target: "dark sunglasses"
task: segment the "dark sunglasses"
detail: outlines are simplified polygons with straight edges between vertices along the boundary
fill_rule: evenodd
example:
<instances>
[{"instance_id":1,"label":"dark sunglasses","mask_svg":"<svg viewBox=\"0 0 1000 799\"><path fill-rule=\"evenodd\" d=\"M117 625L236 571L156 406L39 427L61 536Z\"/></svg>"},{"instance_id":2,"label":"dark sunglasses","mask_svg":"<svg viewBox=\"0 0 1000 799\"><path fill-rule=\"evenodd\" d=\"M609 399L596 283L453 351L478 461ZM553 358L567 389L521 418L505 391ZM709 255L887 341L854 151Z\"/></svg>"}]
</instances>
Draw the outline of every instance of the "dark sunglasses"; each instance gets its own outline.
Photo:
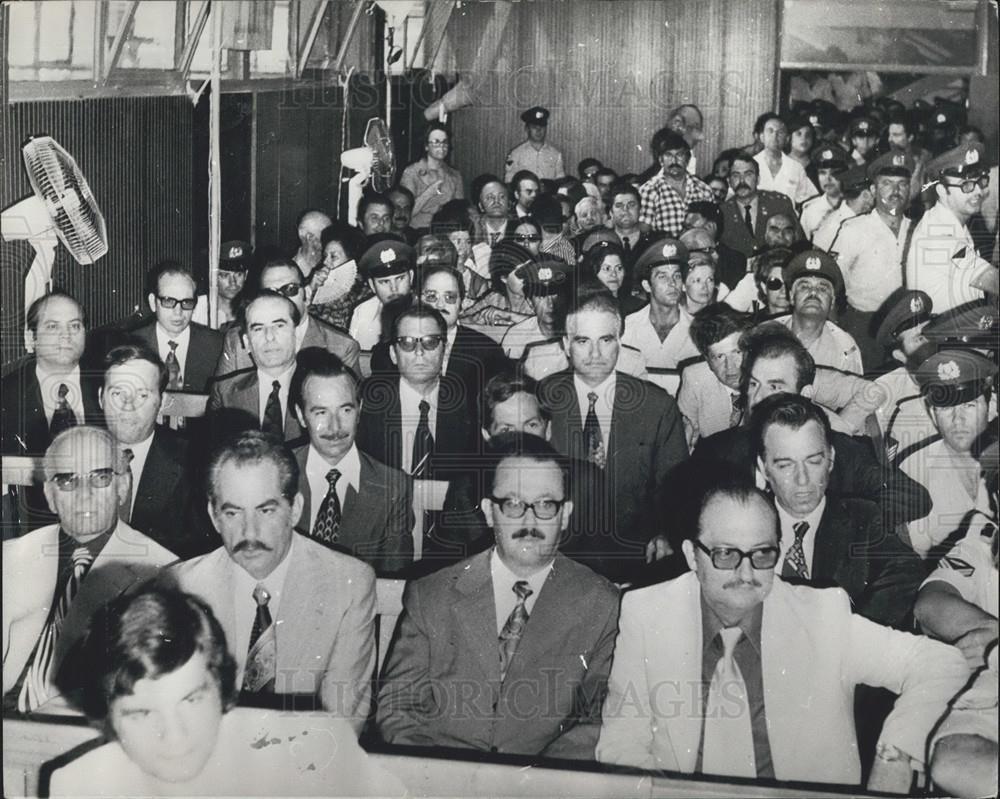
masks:
<instances>
[{"instance_id":1,"label":"dark sunglasses","mask_svg":"<svg viewBox=\"0 0 1000 799\"><path fill-rule=\"evenodd\" d=\"M422 351L435 351L440 345L445 336L435 334L420 337L408 336L397 337L393 341L402 351L407 353L414 352L419 346Z\"/></svg>"},{"instance_id":2,"label":"dark sunglasses","mask_svg":"<svg viewBox=\"0 0 1000 799\"><path fill-rule=\"evenodd\" d=\"M193 310L196 306L197 302L196 298L181 299L165 296L158 296L157 299L162 306L167 309L174 309L179 303L183 310L188 311Z\"/></svg>"},{"instance_id":3,"label":"dark sunglasses","mask_svg":"<svg viewBox=\"0 0 1000 799\"><path fill-rule=\"evenodd\" d=\"M301 284L295 283L289 283L279 287L272 289L286 298L291 298L297 296L303 287Z\"/></svg>"},{"instance_id":4,"label":"dark sunglasses","mask_svg":"<svg viewBox=\"0 0 1000 799\"><path fill-rule=\"evenodd\" d=\"M513 237L515 242L524 243L541 242L541 236L534 234L518 234Z\"/></svg>"},{"instance_id":5,"label":"dark sunglasses","mask_svg":"<svg viewBox=\"0 0 1000 799\"><path fill-rule=\"evenodd\" d=\"M775 546L763 547L746 552L732 547L720 547L710 549L697 540L692 541L697 547L710 556L714 568L721 570L736 570L745 558L749 558L752 567L756 570L765 570L774 568L777 563L780 552L779 548Z\"/></svg>"},{"instance_id":6,"label":"dark sunglasses","mask_svg":"<svg viewBox=\"0 0 1000 799\"><path fill-rule=\"evenodd\" d=\"M780 278L770 278L765 281L765 287L770 291L775 291L779 290L785 286L784 281Z\"/></svg>"}]
</instances>

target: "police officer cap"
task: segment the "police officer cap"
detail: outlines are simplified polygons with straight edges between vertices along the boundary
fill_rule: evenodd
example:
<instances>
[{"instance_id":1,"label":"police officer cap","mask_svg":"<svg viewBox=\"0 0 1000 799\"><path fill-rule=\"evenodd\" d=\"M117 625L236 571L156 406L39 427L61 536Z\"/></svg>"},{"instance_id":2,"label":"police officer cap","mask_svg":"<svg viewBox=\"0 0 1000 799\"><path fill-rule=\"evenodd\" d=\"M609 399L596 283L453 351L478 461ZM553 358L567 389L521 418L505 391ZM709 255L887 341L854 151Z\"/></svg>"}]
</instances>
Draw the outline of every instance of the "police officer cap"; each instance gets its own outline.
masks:
<instances>
[{"instance_id":1,"label":"police officer cap","mask_svg":"<svg viewBox=\"0 0 1000 799\"><path fill-rule=\"evenodd\" d=\"M796 279L805 276L817 276L825 278L832 283L837 293L843 291L843 279L841 271L835 259L828 253L821 250L814 249L801 252L794 256L783 269L783 280L790 291Z\"/></svg>"},{"instance_id":2,"label":"police officer cap","mask_svg":"<svg viewBox=\"0 0 1000 799\"><path fill-rule=\"evenodd\" d=\"M892 152L886 152L867 165L867 178L873 182L880 176L897 177L910 179L915 162L912 156L906 153Z\"/></svg>"},{"instance_id":3,"label":"police officer cap","mask_svg":"<svg viewBox=\"0 0 1000 799\"><path fill-rule=\"evenodd\" d=\"M676 239L668 238L660 238L646 247L636 260L634 269L639 280L647 280L654 267L666 264L686 264L689 259L689 254L685 245Z\"/></svg>"},{"instance_id":4,"label":"police officer cap","mask_svg":"<svg viewBox=\"0 0 1000 799\"><path fill-rule=\"evenodd\" d=\"M865 165L855 165L843 173L838 176L842 186L843 190L847 191L860 189L868 186L870 182L867 175L867 171Z\"/></svg>"},{"instance_id":5,"label":"police officer cap","mask_svg":"<svg viewBox=\"0 0 1000 799\"><path fill-rule=\"evenodd\" d=\"M547 258L541 261L528 263L520 268L518 275L524 282L524 293L526 297L542 297L554 295L563 290L572 274L572 268L560 259Z\"/></svg>"},{"instance_id":6,"label":"police officer cap","mask_svg":"<svg viewBox=\"0 0 1000 799\"><path fill-rule=\"evenodd\" d=\"M403 242L393 239L385 239L371 244L361 257L358 268L366 279L372 279L400 274L413 269L414 257L414 250L408 245Z\"/></svg>"},{"instance_id":7,"label":"police officer cap","mask_svg":"<svg viewBox=\"0 0 1000 799\"><path fill-rule=\"evenodd\" d=\"M249 265L251 254L251 247L247 242L239 240L232 240L226 242L221 245L219 268L225 271L239 272L246 271Z\"/></svg>"},{"instance_id":8,"label":"police officer cap","mask_svg":"<svg viewBox=\"0 0 1000 799\"><path fill-rule=\"evenodd\" d=\"M984 146L978 142L966 142L946 152L929 162L926 169L928 177L933 180L938 180L942 177L964 178L969 176L976 175L986 170Z\"/></svg>"},{"instance_id":9,"label":"police officer cap","mask_svg":"<svg viewBox=\"0 0 1000 799\"><path fill-rule=\"evenodd\" d=\"M898 335L930 319L933 306L931 298L924 291L900 289L894 296L889 298L881 310L885 311L884 317L878 325L875 337L877 345L887 348L894 346Z\"/></svg>"},{"instance_id":10,"label":"police officer cap","mask_svg":"<svg viewBox=\"0 0 1000 799\"><path fill-rule=\"evenodd\" d=\"M927 358L917 370L916 379L920 387L922 396L934 407L950 407L974 400L993 387L997 371L997 365L978 352L955 349L943 349Z\"/></svg>"},{"instance_id":11,"label":"police officer cap","mask_svg":"<svg viewBox=\"0 0 1000 799\"><path fill-rule=\"evenodd\" d=\"M860 136L873 137L878 136L878 126L875 120L869 117L860 117L852 121L850 127L850 137Z\"/></svg>"},{"instance_id":12,"label":"police officer cap","mask_svg":"<svg viewBox=\"0 0 1000 799\"><path fill-rule=\"evenodd\" d=\"M547 126L550 113L548 109L539 106L535 106L525 111L521 114L521 118L524 123L534 125Z\"/></svg>"},{"instance_id":13,"label":"police officer cap","mask_svg":"<svg viewBox=\"0 0 1000 799\"><path fill-rule=\"evenodd\" d=\"M580 251L581 257L598 244L602 242L620 244L621 242L618 236L613 230L606 228L598 228L586 234L583 240Z\"/></svg>"},{"instance_id":14,"label":"police officer cap","mask_svg":"<svg viewBox=\"0 0 1000 799\"><path fill-rule=\"evenodd\" d=\"M1000 332L1000 313L996 307L987 302L977 300L948 310L937 317L924 329L923 334L928 340L953 346L977 346L990 349L996 349L998 345L998 332Z\"/></svg>"},{"instance_id":15,"label":"police officer cap","mask_svg":"<svg viewBox=\"0 0 1000 799\"><path fill-rule=\"evenodd\" d=\"M848 154L840 147L833 144L822 143L813 150L811 156L811 161L813 166L818 169L837 168L847 170Z\"/></svg>"}]
</instances>

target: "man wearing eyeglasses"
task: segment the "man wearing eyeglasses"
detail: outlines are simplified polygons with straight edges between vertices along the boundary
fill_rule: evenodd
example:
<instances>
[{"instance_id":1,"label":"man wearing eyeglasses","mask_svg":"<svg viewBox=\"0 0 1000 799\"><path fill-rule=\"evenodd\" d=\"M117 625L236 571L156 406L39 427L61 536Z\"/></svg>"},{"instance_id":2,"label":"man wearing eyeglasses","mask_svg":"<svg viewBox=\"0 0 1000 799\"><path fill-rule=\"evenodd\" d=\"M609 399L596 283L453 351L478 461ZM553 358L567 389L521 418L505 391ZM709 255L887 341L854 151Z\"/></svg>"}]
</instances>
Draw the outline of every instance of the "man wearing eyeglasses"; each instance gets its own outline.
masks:
<instances>
[{"instance_id":1,"label":"man wearing eyeglasses","mask_svg":"<svg viewBox=\"0 0 1000 799\"><path fill-rule=\"evenodd\" d=\"M156 267L150 277L150 292L147 299L156 319L132 331L132 335L159 355L168 368L168 390L179 390L202 393L206 392L223 348L223 333L192 321L197 303L197 284L189 269L178 262L166 261Z\"/></svg>"},{"instance_id":2,"label":"man wearing eyeglasses","mask_svg":"<svg viewBox=\"0 0 1000 799\"><path fill-rule=\"evenodd\" d=\"M878 739L882 762L872 778L880 780L899 763L904 794L912 776L910 759L922 763L927 736L953 694L967 679L968 671L960 652L949 646L881 626L853 613L844 590L795 586L775 577L780 556L778 516L766 494L738 478L715 472L709 485L696 493L682 547L690 572L676 579L625 594L597 753L601 762L651 769L754 779L797 780L858 785L862 779L853 711L856 685L884 687L900 695Z\"/></svg>"},{"instance_id":3,"label":"man wearing eyeglasses","mask_svg":"<svg viewBox=\"0 0 1000 799\"><path fill-rule=\"evenodd\" d=\"M302 271L294 261L278 258L267 262L260 274L258 288L274 291L288 299L296 308L299 316L295 329L295 351L308 347L320 347L333 353L352 369L358 369L360 357L360 346L351 336L335 327L309 314L310 296ZM216 377L254 366L255 361L238 328L234 327L226 333L224 346L216 370Z\"/></svg>"},{"instance_id":4,"label":"man wearing eyeglasses","mask_svg":"<svg viewBox=\"0 0 1000 799\"><path fill-rule=\"evenodd\" d=\"M486 752L592 760L617 625L618 593L612 584L559 553L559 542L574 510L567 497L563 463L554 448L536 436L507 433L495 437L486 471L481 507L495 539L494 547L406 586L398 634L383 671L377 717L378 731L388 743L470 749Z\"/></svg>"},{"instance_id":5,"label":"man wearing eyeglasses","mask_svg":"<svg viewBox=\"0 0 1000 799\"><path fill-rule=\"evenodd\" d=\"M989 174L985 162L983 145L977 142L966 142L936 158L927 165L927 175L934 183L935 205L927 211L915 228L906 263L906 284L908 288L924 290L931 298L936 312L941 313L962 304L982 299L984 291L994 295L999 292L997 270L977 254L968 225L969 219L980 210L991 190Z\"/></svg>"},{"instance_id":6,"label":"man wearing eyeglasses","mask_svg":"<svg viewBox=\"0 0 1000 799\"><path fill-rule=\"evenodd\" d=\"M97 427L80 424L57 435L46 452L44 464L44 495L59 521L3 543L3 589L2 624L4 712L32 713L59 693L53 683L73 644L85 633L93 611L138 580L151 576L158 568L177 559L174 554L119 519L119 506L126 498L128 485L123 462L111 434Z\"/></svg>"}]
</instances>

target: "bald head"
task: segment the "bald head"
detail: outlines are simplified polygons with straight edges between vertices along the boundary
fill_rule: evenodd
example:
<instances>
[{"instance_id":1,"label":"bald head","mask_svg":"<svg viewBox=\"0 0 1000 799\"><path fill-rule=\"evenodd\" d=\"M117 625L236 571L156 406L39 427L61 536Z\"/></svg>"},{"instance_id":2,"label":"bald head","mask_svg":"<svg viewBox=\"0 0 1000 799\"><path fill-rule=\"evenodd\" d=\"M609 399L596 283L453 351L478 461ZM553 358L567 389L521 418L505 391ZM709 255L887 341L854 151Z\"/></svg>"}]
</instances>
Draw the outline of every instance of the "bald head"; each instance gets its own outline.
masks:
<instances>
[{"instance_id":1,"label":"bald head","mask_svg":"<svg viewBox=\"0 0 1000 799\"><path fill-rule=\"evenodd\" d=\"M304 212L300 220L297 231L302 246L306 248L318 248L320 244L320 237L323 230L332 224L331 218L324 212L317 210Z\"/></svg>"}]
</instances>

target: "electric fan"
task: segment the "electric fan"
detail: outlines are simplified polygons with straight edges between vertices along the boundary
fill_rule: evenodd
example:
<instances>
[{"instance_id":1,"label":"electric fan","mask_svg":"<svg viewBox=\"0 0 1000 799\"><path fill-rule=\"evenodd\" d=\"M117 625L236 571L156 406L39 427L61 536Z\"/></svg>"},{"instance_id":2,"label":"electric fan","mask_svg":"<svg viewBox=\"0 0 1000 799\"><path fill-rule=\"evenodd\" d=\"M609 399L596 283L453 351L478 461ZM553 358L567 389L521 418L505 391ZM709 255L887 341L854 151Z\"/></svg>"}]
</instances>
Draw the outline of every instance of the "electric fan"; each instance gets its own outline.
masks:
<instances>
[{"instance_id":1,"label":"electric fan","mask_svg":"<svg viewBox=\"0 0 1000 799\"><path fill-rule=\"evenodd\" d=\"M79 264L92 264L108 252L105 222L85 177L72 156L50 136L30 137L22 149L24 164L34 194L9 207L0 214L0 233L5 241L28 240L37 253L25 278L25 308L49 289L56 244L60 240Z\"/></svg>"},{"instance_id":2,"label":"electric fan","mask_svg":"<svg viewBox=\"0 0 1000 799\"><path fill-rule=\"evenodd\" d=\"M365 183L369 181L374 189L379 192L388 191L392 186L395 174L395 162L390 134L384 122L379 118L373 118L368 121L364 137L364 146L344 151L341 155L341 164L358 173L348 180L348 222L353 225L357 225L357 208Z\"/></svg>"}]
</instances>

